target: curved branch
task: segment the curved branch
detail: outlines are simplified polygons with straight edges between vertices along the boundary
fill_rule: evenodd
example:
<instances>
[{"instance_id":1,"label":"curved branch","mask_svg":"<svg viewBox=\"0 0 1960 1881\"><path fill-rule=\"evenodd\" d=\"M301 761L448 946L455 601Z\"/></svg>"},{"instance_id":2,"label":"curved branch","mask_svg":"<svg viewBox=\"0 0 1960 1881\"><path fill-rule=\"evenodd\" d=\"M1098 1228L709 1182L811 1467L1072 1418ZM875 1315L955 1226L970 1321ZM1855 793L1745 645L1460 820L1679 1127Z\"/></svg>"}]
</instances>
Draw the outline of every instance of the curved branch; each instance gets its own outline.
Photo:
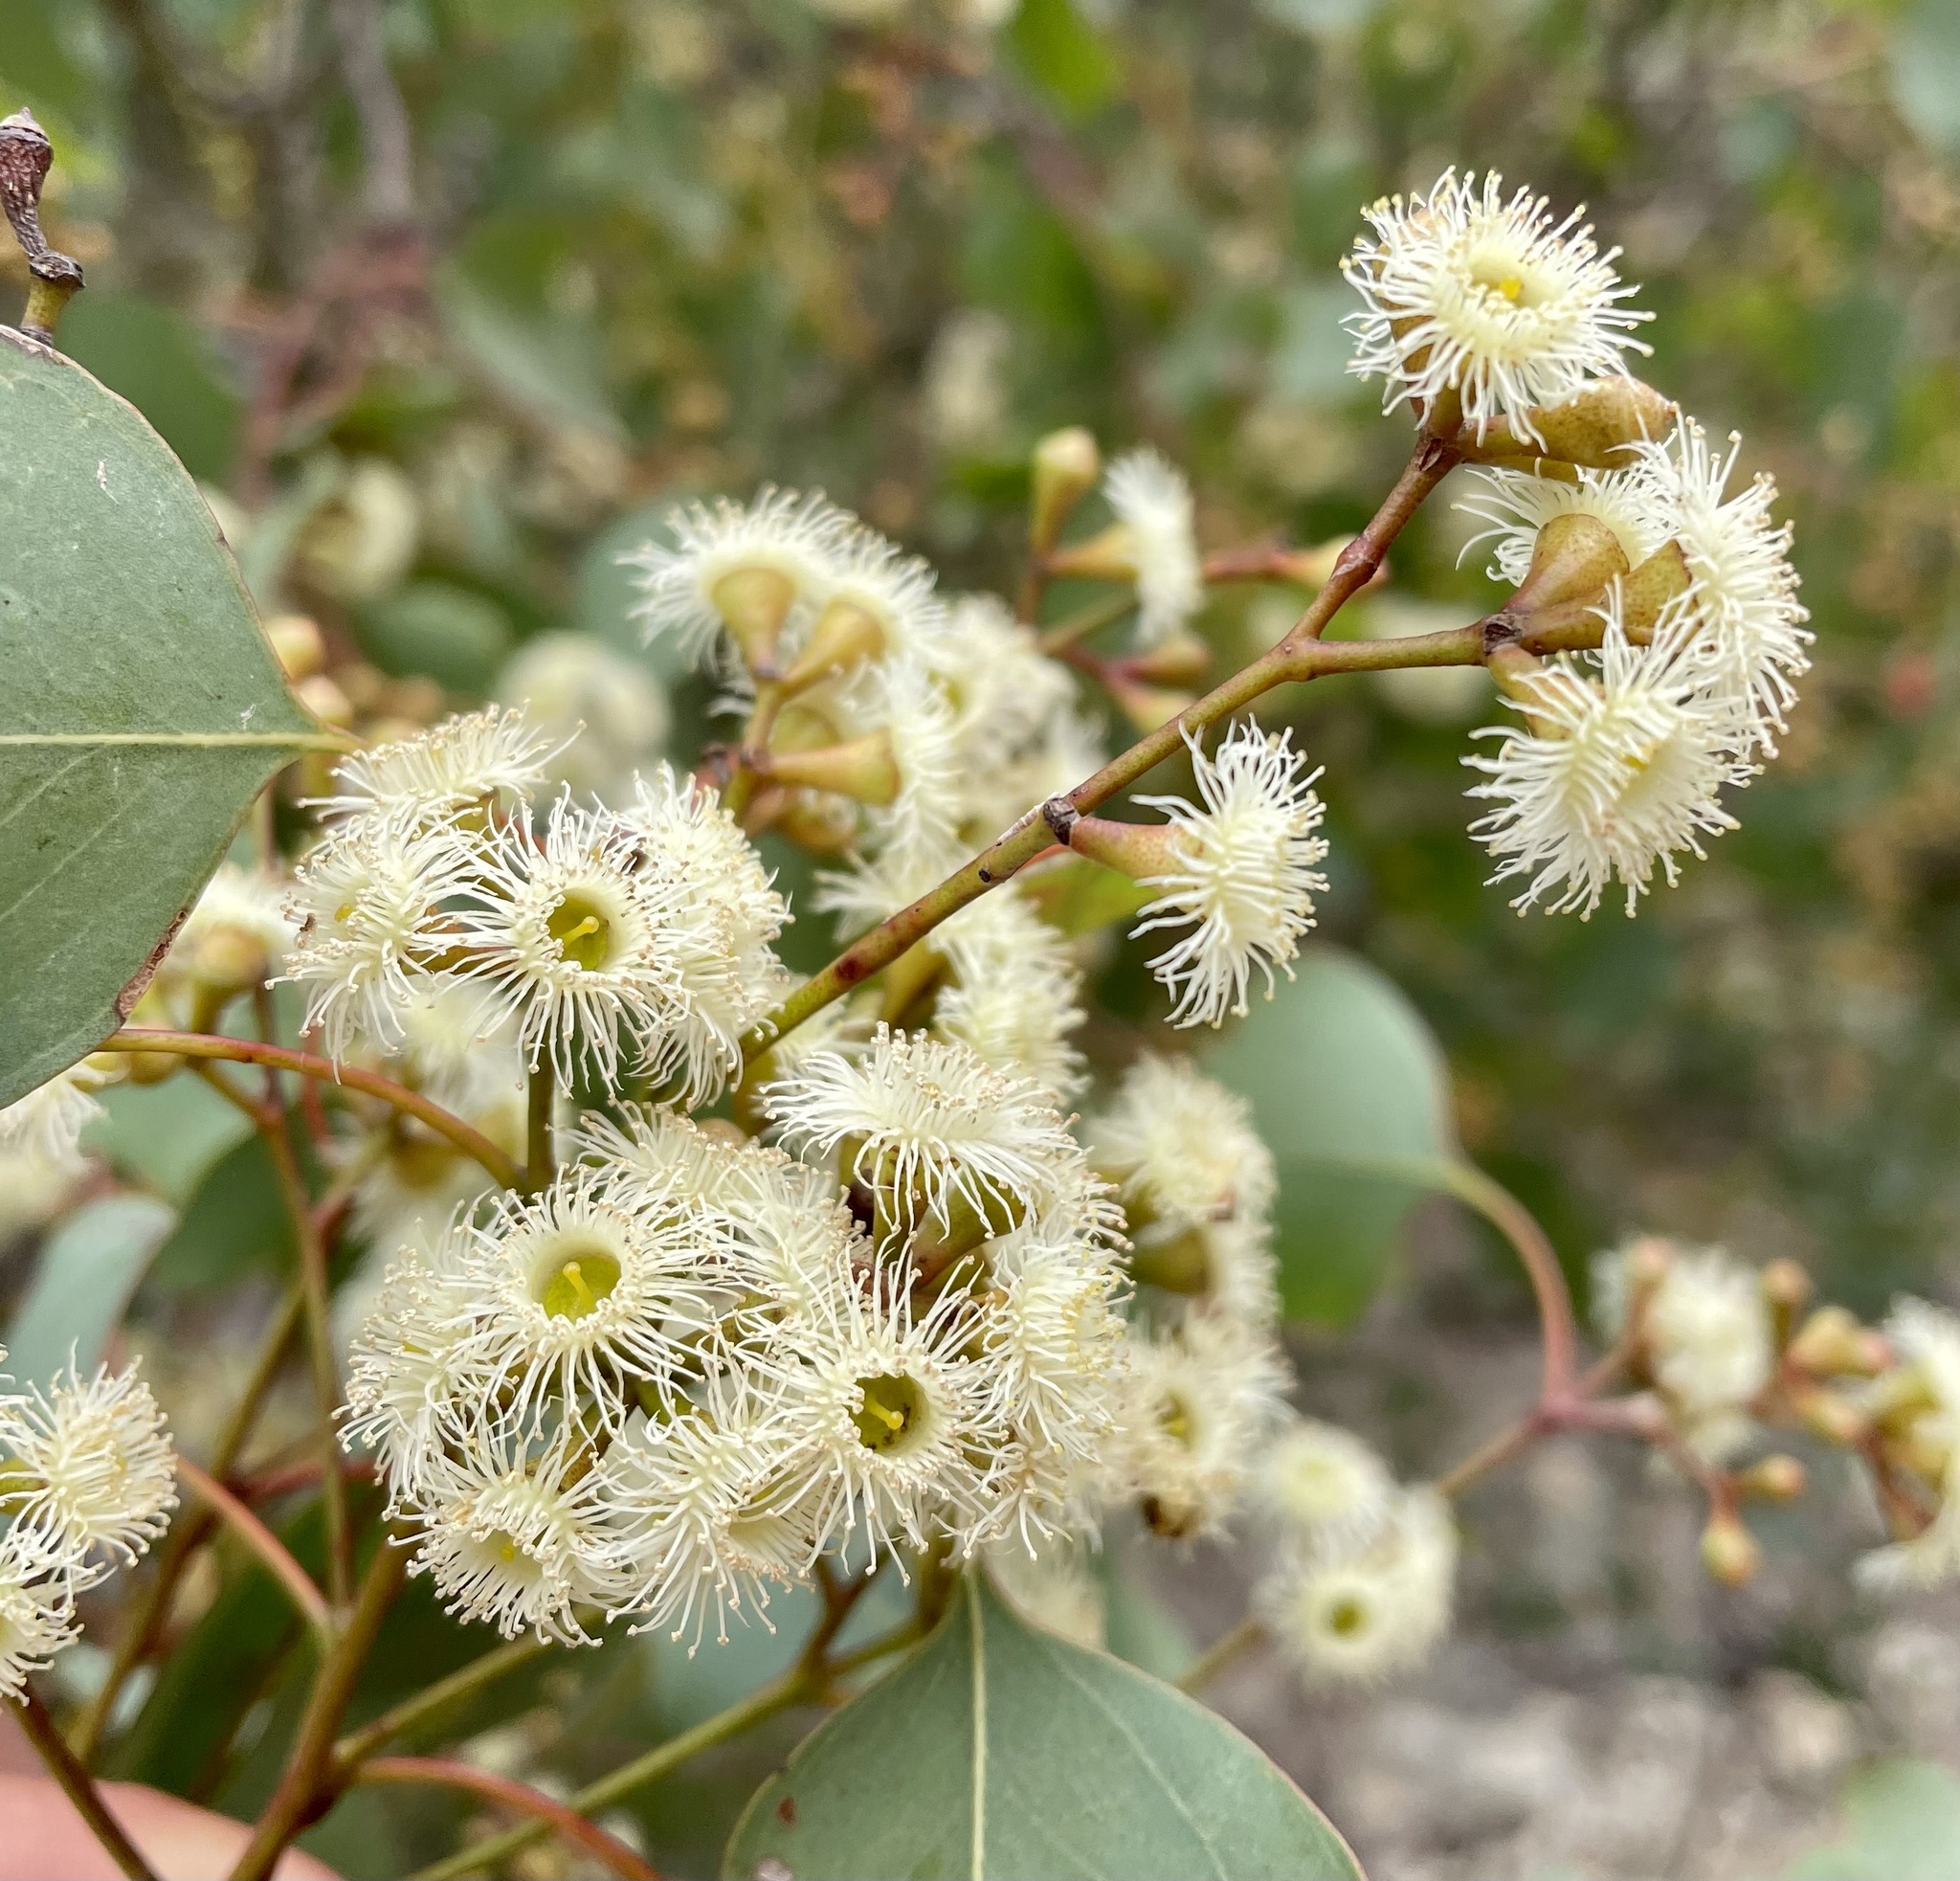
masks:
<instances>
[{"instance_id":1,"label":"curved branch","mask_svg":"<svg viewBox=\"0 0 1960 1881\"><path fill-rule=\"evenodd\" d=\"M1554 1249L1534 1216L1507 1190L1469 1163L1451 1161L1443 1165L1439 1176L1446 1191L1484 1217L1510 1243L1525 1268L1537 1303L1543 1346L1542 1406L1563 1407L1571 1397L1577 1373L1577 1333L1570 1293Z\"/></svg>"},{"instance_id":2,"label":"curved branch","mask_svg":"<svg viewBox=\"0 0 1960 1881\"><path fill-rule=\"evenodd\" d=\"M658 1881L657 1872L626 1844L568 1806L523 1783L457 1760L417 1757L391 1757L369 1759L352 1775L354 1783L420 1783L438 1784L468 1791L534 1818L590 1854L627 1881Z\"/></svg>"},{"instance_id":3,"label":"curved branch","mask_svg":"<svg viewBox=\"0 0 1960 1881\"><path fill-rule=\"evenodd\" d=\"M1399 641L1325 642L1320 636L1348 600L1373 578L1391 544L1459 459L1450 445L1422 437L1397 483L1364 531L1343 549L1325 583L1281 643L1121 754L1061 799L1080 815L1095 809L1183 747L1186 738L1221 720L1282 682L1313 679L1326 672L1433 664L1474 664L1483 658L1482 624ZM933 890L859 938L768 1016L744 1041L745 1056L752 1060L789 1031L900 957L942 921L1013 874L1054 840L1041 809L1031 811L992 845Z\"/></svg>"},{"instance_id":4,"label":"curved branch","mask_svg":"<svg viewBox=\"0 0 1960 1881\"><path fill-rule=\"evenodd\" d=\"M107 1807L86 1767L78 1759L31 1683L23 1688L19 1715L23 1731L64 1793L123 1875L134 1881L158 1881L154 1871Z\"/></svg>"},{"instance_id":5,"label":"curved branch","mask_svg":"<svg viewBox=\"0 0 1960 1881\"><path fill-rule=\"evenodd\" d=\"M241 1499L181 1453L176 1460L177 1474L278 1579L320 1641L328 1646L332 1641L332 1624L325 1599L309 1576L262 1520Z\"/></svg>"},{"instance_id":6,"label":"curved branch","mask_svg":"<svg viewBox=\"0 0 1960 1881\"><path fill-rule=\"evenodd\" d=\"M474 1127L419 1093L379 1074L307 1052L262 1042L196 1033L143 1027L126 1027L108 1038L99 1049L106 1051L153 1052L194 1058L264 1064L375 1097L421 1122L477 1161L506 1188L523 1187L523 1173L516 1161Z\"/></svg>"}]
</instances>

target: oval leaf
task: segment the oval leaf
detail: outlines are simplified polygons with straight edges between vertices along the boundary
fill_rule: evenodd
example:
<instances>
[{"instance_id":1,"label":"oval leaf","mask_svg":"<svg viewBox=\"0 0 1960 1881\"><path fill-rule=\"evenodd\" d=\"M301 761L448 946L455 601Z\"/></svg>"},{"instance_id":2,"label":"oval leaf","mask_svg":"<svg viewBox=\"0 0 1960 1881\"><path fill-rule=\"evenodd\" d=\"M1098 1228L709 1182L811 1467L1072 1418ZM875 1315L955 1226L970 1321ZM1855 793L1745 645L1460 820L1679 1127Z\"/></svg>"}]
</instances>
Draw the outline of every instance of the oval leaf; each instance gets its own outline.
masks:
<instances>
[{"instance_id":1,"label":"oval leaf","mask_svg":"<svg viewBox=\"0 0 1960 1881\"><path fill-rule=\"evenodd\" d=\"M1001 1876L1029 1881L1076 1876L1176 1877L1355 1879L1361 1871L1344 1842L1305 1797L1248 1739L1192 1699L1107 1655L1077 1647L1020 1620L980 1574L968 1575L939 1630L909 1659L823 1724L750 1802L724 1857L725 1877L787 1870L802 1881L872 1875Z\"/></svg>"},{"instance_id":2,"label":"oval leaf","mask_svg":"<svg viewBox=\"0 0 1960 1881\"><path fill-rule=\"evenodd\" d=\"M1448 1113L1446 1069L1440 1050L1418 1013L1394 984L1365 961L1332 947L1314 947L1302 953L1294 979L1231 1031L1207 1061L1207 1069L1251 1102L1258 1127L1280 1165L1281 1183L1277 1218L1282 1293L1290 1315L1344 1324L1365 1307L1380 1278L1392 1241L1414 1198L1456 1153Z\"/></svg>"},{"instance_id":3,"label":"oval leaf","mask_svg":"<svg viewBox=\"0 0 1960 1881\"><path fill-rule=\"evenodd\" d=\"M6 1337L5 1373L23 1384L48 1385L72 1363L78 1375L87 1376L100 1359L135 1288L176 1220L175 1211L149 1196L118 1195L91 1200L68 1218L43 1245L34 1278Z\"/></svg>"},{"instance_id":4,"label":"oval leaf","mask_svg":"<svg viewBox=\"0 0 1960 1881\"><path fill-rule=\"evenodd\" d=\"M283 763L323 735L290 695L212 516L188 473L137 412L71 361L0 327L0 1107L77 1061L115 1029L138 995L163 941L222 857L233 831L259 789Z\"/></svg>"}]
</instances>

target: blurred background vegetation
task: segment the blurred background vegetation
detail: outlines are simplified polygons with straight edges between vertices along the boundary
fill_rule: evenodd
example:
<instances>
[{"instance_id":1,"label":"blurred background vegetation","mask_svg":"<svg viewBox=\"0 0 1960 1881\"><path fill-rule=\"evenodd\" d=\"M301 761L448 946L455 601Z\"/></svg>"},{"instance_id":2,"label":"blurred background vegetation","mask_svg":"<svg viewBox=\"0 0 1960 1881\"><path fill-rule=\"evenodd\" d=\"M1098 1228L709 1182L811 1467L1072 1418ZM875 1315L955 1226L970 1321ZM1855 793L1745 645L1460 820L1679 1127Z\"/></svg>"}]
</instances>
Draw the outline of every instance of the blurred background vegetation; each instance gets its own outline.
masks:
<instances>
[{"instance_id":1,"label":"blurred background vegetation","mask_svg":"<svg viewBox=\"0 0 1960 1881\"><path fill-rule=\"evenodd\" d=\"M597 636L660 683L676 761L692 762L708 700L635 639L616 558L679 496L816 484L937 563L946 586L1014 592L1032 442L1058 424L1159 446L1192 476L1208 549L1275 534L1307 544L1359 526L1401 463L1408 427L1346 374L1339 258L1368 200L1457 165L1494 168L1590 212L1656 312L1649 376L1780 481L1819 640L1784 755L1740 804L1743 827L1634 920L1515 918L1463 834L1466 731L1490 714L1480 675L1336 682L1275 702L1326 769L1335 878L1322 929L1398 984L1442 1043L1463 1146L1535 1206L1571 1265L1635 1225L1805 1260L1832 1293L1869 1312L1902 1286L1938 1294L1960 1216L1960 8L1941 0L0 0L0 101L32 106L56 143L50 234L89 269L61 345L145 411L210 491L263 608L321 622L335 683L366 724L489 695L523 641L566 629ZM1439 503L1403 543L1353 632L1459 623L1492 604L1463 521ZM147 1285L163 1325L278 1250L234 1229L256 1177L248 1150L206 1180ZM1231 665L1284 630L1297 593L1220 588L1204 625ZM123 1763L183 1789L251 1783L223 1750L235 1715L206 1743L124 1744ZM378 1873L424 1846L364 1796L330 1857ZM564 1731L633 1736L632 1661L561 1709ZM1524 1294L1496 1257L1451 1300L1459 1318L1516 1318ZM1375 1269L1334 1261L1295 1297L1334 1320L1365 1303ZM1106 961L1102 999L1123 1024L1150 1021L1150 984L1121 951ZM687 1722L689 1680L741 1681L695 1661L661 1688L665 1721ZM810 923L791 952L814 965L826 936Z\"/></svg>"}]
</instances>

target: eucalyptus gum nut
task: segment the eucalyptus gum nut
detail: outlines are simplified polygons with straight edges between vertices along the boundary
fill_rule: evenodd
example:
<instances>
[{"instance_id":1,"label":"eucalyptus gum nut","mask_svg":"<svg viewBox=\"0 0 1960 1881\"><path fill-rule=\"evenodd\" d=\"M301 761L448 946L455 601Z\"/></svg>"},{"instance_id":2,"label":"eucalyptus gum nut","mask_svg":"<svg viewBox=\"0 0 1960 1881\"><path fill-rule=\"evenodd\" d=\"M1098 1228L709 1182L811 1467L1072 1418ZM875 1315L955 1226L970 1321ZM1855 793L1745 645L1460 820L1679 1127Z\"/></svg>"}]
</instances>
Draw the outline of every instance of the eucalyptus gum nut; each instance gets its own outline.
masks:
<instances>
[{"instance_id":1,"label":"eucalyptus gum nut","mask_svg":"<svg viewBox=\"0 0 1960 1881\"><path fill-rule=\"evenodd\" d=\"M1053 574L1088 579L1122 581L1132 579L1136 572L1134 539L1127 526L1113 523L1092 537L1052 551L1046 558L1046 570Z\"/></svg>"},{"instance_id":2,"label":"eucalyptus gum nut","mask_svg":"<svg viewBox=\"0 0 1960 1881\"><path fill-rule=\"evenodd\" d=\"M779 570L766 566L752 566L732 571L716 581L708 597L724 621L751 669L760 670L772 663L776 641L799 593L793 581Z\"/></svg>"},{"instance_id":3,"label":"eucalyptus gum nut","mask_svg":"<svg viewBox=\"0 0 1960 1881\"><path fill-rule=\"evenodd\" d=\"M1621 587L1621 621L1631 636L1637 632L1652 634L1665 609L1692 587L1692 574L1679 541L1671 540L1624 578Z\"/></svg>"},{"instance_id":4,"label":"eucalyptus gum nut","mask_svg":"<svg viewBox=\"0 0 1960 1881\"><path fill-rule=\"evenodd\" d=\"M873 807L885 807L897 799L902 784L889 730L881 729L864 737L815 750L765 753L759 773L777 783L826 791Z\"/></svg>"},{"instance_id":5,"label":"eucalyptus gum nut","mask_svg":"<svg viewBox=\"0 0 1960 1881\"><path fill-rule=\"evenodd\" d=\"M1599 518L1574 511L1553 517L1541 527L1535 540L1531 563L1526 578L1506 607L1507 614L1528 615L1552 606L1599 598L1611 582L1627 574L1630 564L1614 530Z\"/></svg>"},{"instance_id":6,"label":"eucalyptus gum nut","mask_svg":"<svg viewBox=\"0 0 1960 1881\"><path fill-rule=\"evenodd\" d=\"M1068 840L1070 848L1109 868L1138 880L1161 875L1177 863L1169 824L1134 824L1095 817L1080 817L1070 827Z\"/></svg>"},{"instance_id":7,"label":"eucalyptus gum nut","mask_svg":"<svg viewBox=\"0 0 1960 1881\"><path fill-rule=\"evenodd\" d=\"M884 628L867 610L850 600L836 599L826 605L813 627L807 646L780 682L786 692L799 691L862 662L877 660L887 650Z\"/></svg>"},{"instance_id":8,"label":"eucalyptus gum nut","mask_svg":"<svg viewBox=\"0 0 1960 1881\"><path fill-rule=\"evenodd\" d=\"M1050 434L1038 441L1033 454L1030 543L1038 554L1050 549L1070 514L1101 477L1102 461L1096 439L1085 427L1073 426Z\"/></svg>"},{"instance_id":9,"label":"eucalyptus gum nut","mask_svg":"<svg viewBox=\"0 0 1960 1881\"><path fill-rule=\"evenodd\" d=\"M1626 468L1643 444L1665 437L1675 425L1680 407L1659 391L1626 374L1594 381L1573 397L1556 406L1534 408L1518 426L1502 417L1487 428L1481 439L1468 440L1463 453L1473 460L1486 462L1538 456L1581 467L1604 470Z\"/></svg>"}]
</instances>

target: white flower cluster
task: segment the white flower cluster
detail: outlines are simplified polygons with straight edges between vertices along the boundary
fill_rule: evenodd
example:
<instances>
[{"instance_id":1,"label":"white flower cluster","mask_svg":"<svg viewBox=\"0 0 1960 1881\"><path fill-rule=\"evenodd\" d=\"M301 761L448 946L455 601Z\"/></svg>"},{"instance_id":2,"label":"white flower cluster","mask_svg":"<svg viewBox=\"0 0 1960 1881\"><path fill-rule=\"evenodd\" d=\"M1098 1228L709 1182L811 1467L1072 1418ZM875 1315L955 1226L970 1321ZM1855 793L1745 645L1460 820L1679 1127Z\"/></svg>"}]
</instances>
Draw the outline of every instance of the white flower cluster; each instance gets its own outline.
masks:
<instances>
[{"instance_id":1,"label":"white flower cluster","mask_svg":"<svg viewBox=\"0 0 1960 1881\"><path fill-rule=\"evenodd\" d=\"M1472 826L1500 863L1493 881L1521 881L1515 906L1591 914L1616 881L1631 915L1657 874L1672 885L1682 851L1703 856L1703 839L1736 826L1722 793L1746 785L1776 749L1812 640L1789 556L1791 530L1771 521L1776 488L1766 475L1729 495L1740 439L1717 453L1695 419L1682 417L1668 437L1594 437L1567 461L1556 443L1615 389L1639 314L1577 213L1557 224L1540 197L1449 171L1425 197L1396 198L1367 212L1374 235L1358 243L1346 267L1367 304L1349 323L1359 342L1351 369L1386 380L1389 407L1409 399L1432 415L1446 396L1458 400L1466 435L1502 441L1503 461L1475 471L1485 486L1462 505L1496 538L1491 575L1522 588L1548 526L1575 514L1603 526L1618 553L1598 571L1604 643L1596 654L1565 654L1508 679L1506 688L1525 723L1488 730L1498 750L1465 760L1487 778L1469 793L1494 806Z\"/></svg>"},{"instance_id":2,"label":"white flower cluster","mask_svg":"<svg viewBox=\"0 0 1960 1881\"><path fill-rule=\"evenodd\" d=\"M579 802L567 791L541 807L526 795L544 781L553 746L518 713L492 707L343 761L327 835L297 865L292 909L301 926L286 971L309 992L308 1017L337 1057L359 1047L415 1053L422 1022L489 1041L506 1031L527 1065L550 1064L568 1085L581 1061L612 1082L623 1072L673 1086L691 1104L714 1095L741 1064L739 1040L787 983L771 948L787 912L750 843L712 795L659 766L618 809Z\"/></svg>"},{"instance_id":3,"label":"white flower cluster","mask_svg":"<svg viewBox=\"0 0 1960 1881\"><path fill-rule=\"evenodd\" d=\"M1902 1298L1883 1328L1897 1363L1870 1384L1862 1407L1871 1421L1880 1452L1902 1473L1908 1473L1931 1493L1933 1507L1921 1532L1872 1552L1857 1564L1860 1582L1879 1593L1893 1593L1960 1579L1960 1316L1922 1301Z\"/></svg>"},{"instance_id":4,"label":"white flower cluster","mask_svg":"<svg viewBox=\"0 0 1960 1881\"><path fill-rule=\"evenodd\" d=\"M1546 200L1522 188L1506 200L1496 173L1459 176L1447 169L1427 195L1384 199L1364 212L1374 234L1358 241L1343 267L1365 305L1346 322L1358 344L1350 371L1386 380L1385 410L1410 400L1423 407L1451 392L1460 401L1463 420L1481 437L1501 417L1534 439L1536 409L1564 402L1589 381L1620 370L1624 349L1649 350L1630 334L1650 316L1619 305L1637 290L1620 285L1611 264L1619 252L1599 253L1580 210L1556 223Z\"/></svg>"},{"instance_id":5,"label":"white flower cluster","mask_svg":"<svg viewBox=\"0 0 1960 1881\"><path fill-rule=\"evenodd\" d=\"M1140 795L1139 804L1166 811L1163 863L1138 880L1160 893L1143 911L1132 937L1166 929L1186 930L1150 963L1154 974L1173 995L1172 1023L1219 1025L1226 1015L1246 1016L1248 986L1258 971L1271 997L1276 965L1290 976L1300 936L1313 925L1314 896L1328 887L1318 868L1329 846L1318 834L1325 808L1311 787L1321 773L1304 773L1306 759L1290 748L1290 730L1269 736L1252 720L1235 723L1211 757L1187 734L1202 808L1175 796Z\"/></svg>"},{"instance_id":6,"label":"white flower cluster","mask_svg":"<svg viewBox=\"0 0 1960 1881\"><path fill-rule=\"evenodd\" d=\"M1092 1160L1117 1189L1133 1252L1132 1266L1148 1309L1133 1324L1125 1421L1128 1476L1152 1526L1163 1534L1197 1534L1221 1529L1242 1501L1257 1456L1279 1419L1291 1376L1276 1337L1279 1307L1270 1221L1278 1186L1274 1165L1243 1101L1184 1062L1145 1057L1128 1072L1110 1108L1088 1126Z\"/></svg>"},{"instance_id":7,"label":"white flower cluster","mask_svg":"<svg viewBox=\"0 0 1960 1881\"><path fill-rule=\"evenodd\" d=\"M1421 1664L1449 1630L1459 1545L1448 1505L1431 1489L1397 1487L1380 1458L1363 1441L1338 1427L1296 1418L1277 1438L1264 1457L1258 1483L1261 1509L1278 1540L1279 1563L1256 1591L1255 1603L1305 1680L1314 1686L1372 1682Z\"/></svg>"},{"instance_id":8,"label":"white flower cluster","mask_svg":"<svg viewBox=\"0 0 1960 1881\"><path fill-rule=\"evenodd\" d=\"M670 545L650 545L630 559L640 572L645 631L677 635L692 654L736 675L745 697L768 687L779 705L766 759L770 818L816 851L849 852L849 864L823 877L814 906L839 915L847 932L880 921L927 891L1026 812L1097 770L1104 755L1077 706L1073 677L994 596L940 597L931 570L822 498L766 490L749 505L697 506L669 518ZM1065 944L1013 891L996 893L933 936L911 964L921 1000L935 995L934 1033L969 1044L991 1064L1031 1072L1058 1094L1075 1086L1080 1065L1069 1037L1081 1020L1078 975Z\"/></svg>"},{"instance_id":9,"label":"white flower cluster","mask_svg":"<svg viewBox=\"0 0 1960 1881\"><path fill-rule=\"evenodd\" d=\"M655 1108L579 1126L578 1158L537 1196L501 1198L484 1218L462 1210L434 1244L398 1262L353 1355L346 1436L380 1451L394 1511L418 1528L417 1570L459 1614L565 1641L588 1639L584 1608L691 1634L766 1606L768 1583L801 1579L824 1554L866 1567L947 1542L963 1555L1010 1534L1024 1550L1084 1526L1103 1486L1125 1350L1115 1209L1044 1092L947 1041L880 1030L859 1056L819 1050L763 1094L783 1143L808 1161Z\"/></svg>"},{"instance_id":10,"label":"white flower cluster","mask_svg":"<svg viewBox=\"0 0 1960 1881\"><path fill-rule=\"evenodd\" d=\"M1758 1273L1719 1248L1684 1249L1653 1238L1642 1238L1598 1257L1593 1264L1594 1318L1608 1342L1631 1339L1632 1372L1658 1391L1682 1437L1709 1462L1725 1463L1747 1446L1759 1430L1750 1407L1773 1377L1775 1351L1771 1317Z\"/></svg>"},{"instance_id":11,"label":"white flower cluster","mask_svg":"<svg viewBox=\"0 0 1960 1881\"><path fill-rule=\"evenodd\" d=\"M161 1411L133 1366L118 1375L100 1369L85 1379L72 1374L48 1389L0 1394L0 1697L19 1699L28 1677L80 1636L77 1599L138 1557L166 1529L168 1512L176 1506L174 1455Z\"/></svg>"}]
</instances>

